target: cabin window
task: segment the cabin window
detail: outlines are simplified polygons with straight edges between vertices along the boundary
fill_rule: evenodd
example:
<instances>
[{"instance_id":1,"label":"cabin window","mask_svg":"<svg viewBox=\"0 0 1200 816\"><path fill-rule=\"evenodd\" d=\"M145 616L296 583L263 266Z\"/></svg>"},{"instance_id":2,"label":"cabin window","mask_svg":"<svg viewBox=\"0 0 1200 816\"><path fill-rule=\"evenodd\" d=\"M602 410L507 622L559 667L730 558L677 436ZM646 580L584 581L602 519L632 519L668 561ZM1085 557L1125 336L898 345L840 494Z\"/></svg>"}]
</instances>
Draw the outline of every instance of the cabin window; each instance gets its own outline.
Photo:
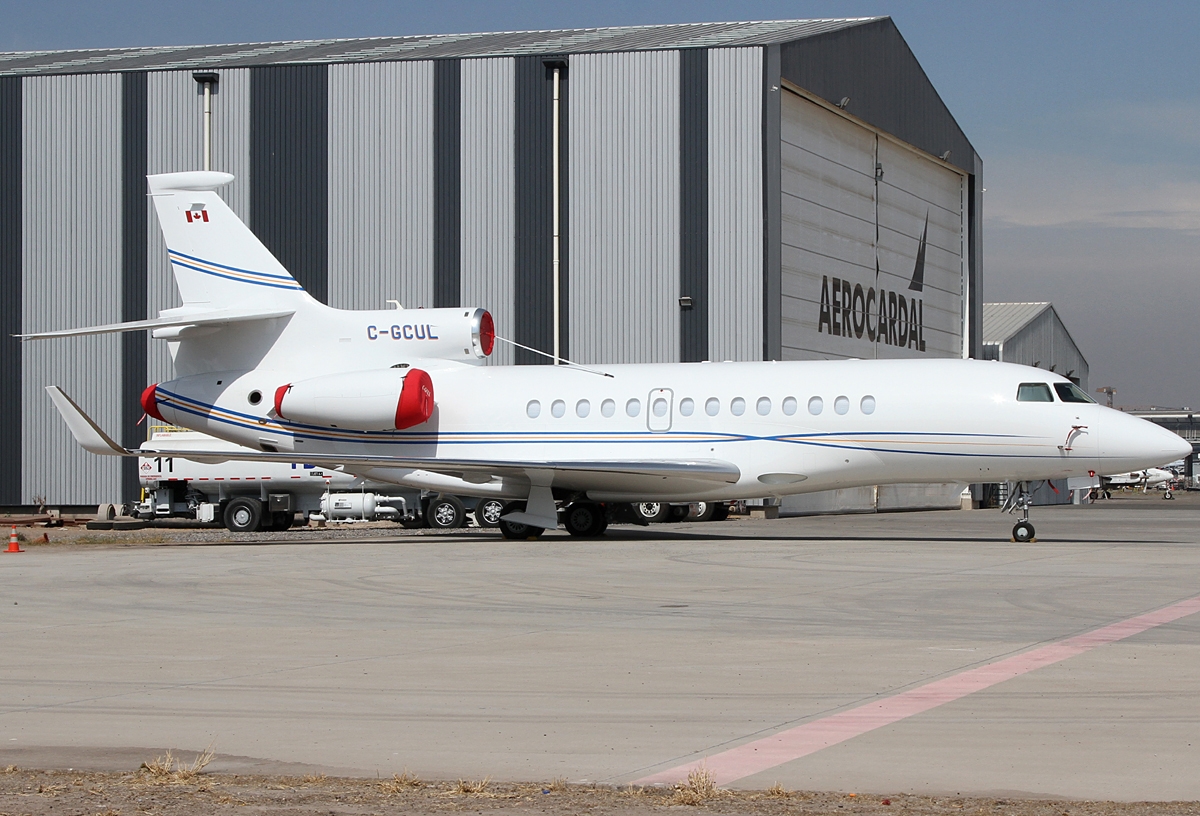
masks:
<instances>
[{"instance_id":1,"label":"cabin window","mask_svg":"<svg viewBox=\"0 0 1200 816\"><path fill-rule=\"evenodd\" d=\"M860 403L860 408L863 414L870 415L875 411L876 405L875 397L868 395L863 397Z\"/></svg>"},{"instance_id":2,"label":"cabin window","mask_svg":"<svg viewBox=\"0 0 1200 816\"><path fill-rule=\"evenodd\" d=\"M783 413L788 416L791 416L795 414L798 406L796 398L789 396L784 399L782 405Z\"/></svg>"},{"instance_id":3,"label":"cabin window","mask_svg":"<svg viewBox=\"0 0 1200 816\"><path fill-rule=\"evenodd\" d=\"M679 404L679 411L682 416L691 416L694 411L694 401L690 398L683 398Z\"/></svg>"},{"instance_id":4,"label":"cabin window","mask_svg":"<svg viewBox=\"0 0 1200 816\"><path fill-rule=\"evenodd\" d=\"M767 416L771 411L771 400L766 397L760 397L756 404L756 411L761 416Z\"/></svg>"},{"instance_id":5,"label":"cabin window","mask_svg":"<svg viewBox=\"0 0 1200 816\"><path fill-rule=\"evenodd\" d=\"M601 414L607 418L612 417L615 413L615 401L611 399L605 399L601 405Z\"/></svg>"},{"instance_id":6,"label":"cabin window","mask_svg":"<svg viewBox=\"0 0 1200 816\"><path fill-rule=\"evenodd\" d=\"M562 418L565 414L565 402L560 399L552 402L551 409L552 415L556 418Z\"/></svg>"},{"instance_id":7,"label":"cabin window","mask_svg":"<svg viewBox=\"0 0 1200 816\"><path fill-rule=\"evenodd\" d=\"M640 412L640 401L635 398L627 401L626 408L626 412L629 417L637 417Z\"/></svg>"},{"instance_id":8,"label":"cabin window","mask_svg":"<svg viewBox=\"0 0 1200 816\"><path fill-rule=\"evenodd\" d=\"M590 412L590 404L588 400L582 399L577 402L576 411L577 416L581 418L586 418Z\"/></svg>"},{"instance_id":9,"label":"cabin window","mask_svg":"<svg viewBox=\"0 0 1200 816\"><path fill-rule=\"evenodd\" d=\"M835 412L840 415L845 415L849 409L849 399L845 396L839 396L835 399L834 408Z\"/></svg>"},{"instance_id":10,"label":"cabin window","mask_svg":"<svg viewBox=\"0 0 1200 816\"><path fill-rule=\"evenodd\" d=\"M740 416L743 415L746 409L746 404L744 399L740 397L736 397L731 400L730 407L731 412L736 416Z\"/></svg>"},{"instance_id":11,"label":"cabin window","mask_svg":"<svg viewBox=\"0 0 1200 816\"><path fill-rule=\"evenodd\" d=\"M1018 385L1017 401L1042 402L1053 402L1053 397L1049 386L1044 383L1022 383Z\"/></svg>"},{"instance_id":12,"label":"cabin window","mask_svg":"<svg viewBox=\"0 0 1200 816\"><path fill-rule=\"evenodd\" d=\"M720 403L718 399L714 397L711 397L706 400L705 409L707 415L716 417L719 413L720 407Z\"/></svg>"},{"instance_id":13,"label":"cabin window","mask_svg":"<svg viewBox=\"0 0 1200 816\"><path fill-rule=\"evenodd\" d=\"M526 411L528 418L535 419L540 415L541 407L539 400L529 400Z\"/></svg>"},{"instance_id":14,"label":"cabin window","mask_svg":"<svg viewBox=\"0 0 1200 816\"><path fill-rule=\"evenodd\" d=\"M1094 403L1095 401L1085 392L1073 383L1055 383L1054 388L1061 401L1069 403Z\"/></svg>"},{"instance_id":15,"label":"cabin window","mask_svg":"<svg viewBox=\"0 0 1200 816\"><path fill-rule=\"evenodd\" d=\"M823 402L822 398L818 396L813 396L808 403L808 409L810 414L815 416L821 414L823 410Z\"/></svg>"},{"instance_id":16,"label":"cabin window","mask_svg":"<svg viewBox=\"0 0 1200 816\"><path fill-rule=\"evenodd\" d=\"M655 417L662 417L666 416L668 408L668 404L666 399L659 397L653 401L651 409Z\"/></svg>"}]
</instances>

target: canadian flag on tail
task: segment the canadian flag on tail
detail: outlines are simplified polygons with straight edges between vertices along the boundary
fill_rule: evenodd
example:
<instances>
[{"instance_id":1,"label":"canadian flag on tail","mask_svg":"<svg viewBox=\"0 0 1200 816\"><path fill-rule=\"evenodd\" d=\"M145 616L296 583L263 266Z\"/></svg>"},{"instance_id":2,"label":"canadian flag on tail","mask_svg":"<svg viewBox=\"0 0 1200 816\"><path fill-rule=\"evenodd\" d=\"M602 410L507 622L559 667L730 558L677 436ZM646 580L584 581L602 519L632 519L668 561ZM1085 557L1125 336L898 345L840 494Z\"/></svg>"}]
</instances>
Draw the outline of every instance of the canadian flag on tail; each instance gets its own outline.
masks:
<instances>
[{"instance_id":1,"label":"canadian flag on tail","mask_svg":"<svg viewBox=\"0 0 1200 816\"><path fill-rule=\"evenodd\" d=\"M207 211L202 205L198 208L189 209L185 211L186 219L188 223L201 222L209 223L209 216Z\"/></svg>"}]
</instances>

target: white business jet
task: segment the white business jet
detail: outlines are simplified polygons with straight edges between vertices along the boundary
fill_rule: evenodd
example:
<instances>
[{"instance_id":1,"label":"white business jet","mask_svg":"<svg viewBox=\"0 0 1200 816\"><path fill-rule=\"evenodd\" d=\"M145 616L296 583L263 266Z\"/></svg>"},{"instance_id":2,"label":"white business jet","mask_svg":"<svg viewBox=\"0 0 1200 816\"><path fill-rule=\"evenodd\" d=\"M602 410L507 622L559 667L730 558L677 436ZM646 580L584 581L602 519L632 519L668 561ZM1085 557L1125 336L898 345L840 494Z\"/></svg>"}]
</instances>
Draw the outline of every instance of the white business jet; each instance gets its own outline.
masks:
<instances>
[{"instance_id":1,"label":"white business jet","mask_svg":"<svg viewBox=\"0 0 1200 816\"><path fill-rule=\"evenodd\" d=\"M1099 406L1068 380L1047 371L1001 363L957 359L613 365L594 369L577 366L482 366L496 339L491 315L481 308L351 311L331 308L312 299L215 192L234 177L217 171L150 175L149 185L183 304L150 320L24 335L28 339L145 330L169 344L177 379L147 387L141 404L150 416L253 448L246 458L344 467L365 478L456 494L509 500L501 528L507 537L527 537L557 526L559 505L569 533L592 536L604 531L606 502L737 500L888 483L1014 481L1020 518L1013 538L1030 540L1028 482L1142 468L1190 454L1188 442L1148 422ZM46 389L80 444L92 453L123 456L170 455L213 462L230 458L226 452L128 450L112 441L57 385Z\"/></svg>"}]
</instances>

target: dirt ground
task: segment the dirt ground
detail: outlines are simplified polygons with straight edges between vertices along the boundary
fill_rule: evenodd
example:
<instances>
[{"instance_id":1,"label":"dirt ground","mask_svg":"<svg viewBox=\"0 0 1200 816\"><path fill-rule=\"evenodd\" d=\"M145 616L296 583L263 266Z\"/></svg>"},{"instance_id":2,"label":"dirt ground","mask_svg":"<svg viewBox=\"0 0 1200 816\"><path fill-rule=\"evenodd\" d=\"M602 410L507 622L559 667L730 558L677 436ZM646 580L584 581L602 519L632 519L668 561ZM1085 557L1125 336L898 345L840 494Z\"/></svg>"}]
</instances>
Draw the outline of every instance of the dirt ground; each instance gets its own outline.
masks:
<instances>
[{"instance_id":1,"label":"dirt ground","mask_svg":"<svg viewBox=\"0 0 1200 816\"><path fill-rule=\"evenodd\" d=\"M555 816L603 815L634 816L670 811L697 814L748 814L752 816L780 816L796 814L978 814L1018 816L1173 816L1200 814L1200 802L1153 802L1125 803L1057 800L1033 800L1005 797L938 797L889 794L790 791L777 787L767 791L726 791L710 787L704 778L675 788L618 788L569 785L559 780L542 783L499 784L486 780L431 782L404 775L387 779L224 775L152 772L144 767L133 773L85 773L66 771L29 771L10 767L0 773L0 816L57 816L75 814L93 816L267 814L274 816L354 816L370 814L403 814L414 816L460 813Z\"/></svg>"}]
</instances>

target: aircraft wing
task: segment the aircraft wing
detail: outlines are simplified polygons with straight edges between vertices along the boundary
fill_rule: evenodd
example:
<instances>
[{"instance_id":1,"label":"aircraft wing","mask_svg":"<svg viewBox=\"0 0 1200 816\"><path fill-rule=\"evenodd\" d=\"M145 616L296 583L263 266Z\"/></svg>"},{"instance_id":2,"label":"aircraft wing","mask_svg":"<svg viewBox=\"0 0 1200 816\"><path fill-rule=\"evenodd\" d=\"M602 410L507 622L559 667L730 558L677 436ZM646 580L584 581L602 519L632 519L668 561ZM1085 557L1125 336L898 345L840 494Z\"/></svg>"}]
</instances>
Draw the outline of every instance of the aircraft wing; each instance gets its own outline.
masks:
<instances>
[{"instance_id":1,"label":"aircraft wing","mask_svg":"<svg viewBox=\"0 0 1200 816\"><path fill-rule=\"evenodd\" d=\"M208 463L218 463L230 460L299 463L345 468L350 471L368 468L420 469L471 481L483 477L481 483L495 476L513 476L528 477L531 471L552 471L561 476L587 479L591 477L606 481L614 477L639 477L645 480L680 480L697 483L718 484L735 484L741 476L740 469L731 463L719 460L663 460L521 461L473 459L413 458L379 455L290 452L265 452L246 448L232 453L228 450L207 451L166 447L127 449L115 442L58 386L48 386L46 390L79 444L88 451L99 455L173 457Z\"/></svg>"},{"instance_id":2,"label":"aircraft wing","mask_svg":"<svg viewBox=\"0 0 1200 816\"><path fill-rule=\"evenodd\" d=\"M32 340L65 337L116 333L172 327L214 325L284 317L294 314L294 310L282 310L266 312L258 311L253 312L233 310L213 310L191 314L173 315L151 319L96 326L14 335L23 340Z\"/></svg>"}]
</instances>

